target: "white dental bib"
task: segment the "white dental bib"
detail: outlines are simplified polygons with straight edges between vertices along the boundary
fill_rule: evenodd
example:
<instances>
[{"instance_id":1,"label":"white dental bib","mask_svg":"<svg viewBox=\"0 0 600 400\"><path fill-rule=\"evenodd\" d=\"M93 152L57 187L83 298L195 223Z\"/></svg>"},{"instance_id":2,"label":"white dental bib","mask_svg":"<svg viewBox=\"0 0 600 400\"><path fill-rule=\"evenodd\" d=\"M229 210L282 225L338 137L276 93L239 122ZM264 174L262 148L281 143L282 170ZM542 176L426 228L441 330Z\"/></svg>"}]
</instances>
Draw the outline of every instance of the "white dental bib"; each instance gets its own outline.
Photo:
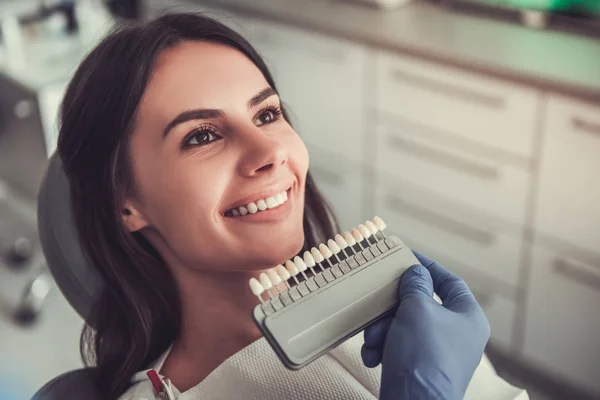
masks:
<instances>
[{"instance_id":1,"label":"white dental bib","mask_svg":"<svg viewBox=\"0 0 600 400\"><path fill-rule=\"evenodd\" d=\"M312 363L298 371L290 371L283 366L264 338L257 340L225 361L196 386L183 393L172 387L176 400L298 400L355 399L374 400L378 399L381 373L381 367L370 369L365 367L360 356L360 351L363 341L363 334L358 334ZM488 359L484 356L474 375L465 396L466 400L525 400L529 398L526 392L509 384L497 375ZM153 391L151 382L146 375L146 371L140 371L132 380L133 385L119 400L149 400L160 399ZM158 372L169 353L165 352L152 367Z\"/></svg>"}]
</instances>

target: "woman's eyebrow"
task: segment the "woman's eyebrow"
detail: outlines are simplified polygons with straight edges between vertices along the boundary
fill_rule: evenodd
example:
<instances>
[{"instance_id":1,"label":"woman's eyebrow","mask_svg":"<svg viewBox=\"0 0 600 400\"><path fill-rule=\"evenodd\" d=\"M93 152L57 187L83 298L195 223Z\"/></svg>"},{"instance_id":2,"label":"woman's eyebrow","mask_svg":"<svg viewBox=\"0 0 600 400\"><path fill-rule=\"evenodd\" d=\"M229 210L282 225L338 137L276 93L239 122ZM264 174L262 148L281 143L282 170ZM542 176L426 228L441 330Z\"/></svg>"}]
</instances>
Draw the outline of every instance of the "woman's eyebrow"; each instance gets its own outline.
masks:
<instances>
[{"instance_id":1,"label":"woman's eyebrow","mask_svg":"<svg viewBox=\"0 0 600 400\"><path fill-rule=\"evenodd\" d=\"M191 120L208 119L214 119L222 117L225 115L224 111L219 109L196 109L194 110L188 110L181 113L166 126L163 132L163 138L165 138L170 131L172 129L177 125ZM273 88L269 87L264 89L254 96L248 101L248 108L254 107L273 95L277 95L277 92Z\"/></svg>"}]
</instances>

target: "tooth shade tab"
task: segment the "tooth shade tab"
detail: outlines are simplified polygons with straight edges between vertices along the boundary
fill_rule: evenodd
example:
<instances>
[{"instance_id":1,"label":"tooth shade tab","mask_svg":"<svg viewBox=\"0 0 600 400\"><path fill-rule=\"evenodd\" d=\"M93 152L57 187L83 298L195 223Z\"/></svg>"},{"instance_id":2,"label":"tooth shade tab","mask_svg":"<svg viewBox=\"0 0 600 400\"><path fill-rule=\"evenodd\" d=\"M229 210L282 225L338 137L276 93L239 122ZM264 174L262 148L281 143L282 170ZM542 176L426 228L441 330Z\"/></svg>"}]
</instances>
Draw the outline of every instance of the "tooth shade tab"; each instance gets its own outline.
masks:
<instances>
[{"instance_id":1,"label":"tooth shade tab","mask_svg":"<svg viewBox=\"0 0 600 400\"><path fill-rule=\"evenodd\" d=\"M341 250L340 248L334 240L330 239L329 239L327 243L327 247L330 249L333 254L338 254Z\"/></svg>"},{"instance_id":2,"label":"tooth shade tab","mask_svg":"<svg viewBox=\"0 0 600 400\"><path fill-rule=\"evenodd\" d=\"M361 242L365 239L364 238L361 234L358 229L354 228L353 228L351 233L356 242Z\"/></svg>"},{"instance_id":3,"label":"tooth shade tab","mask_svg":"<svg viewBox=\"0 0 600 400\"><path fill-rule=\"evenodd\" d=\"M273 285L275 286L281 283L281 278L276 272L274 269L271 269L267 271L267 274Z\"/></svg>"},{"instance_id":4,"label":"tooth shade tab","mask_svg":"<svg viewBox=\"0 0 600 400\"><path fill-rule=\"evenodd\" d=\"M382 231L386 229L387 227L387 226L383 220L380 217L376 216L373 220L378 229Z\"/></svg>"},{"instance_id":5,"label":"tooth shade tab","mask_svg":"<svg viewBox=\"0 0 600 400\"><path fill-rule=\"evenodd\" d=\"M307 267L307 266L304 262L301 257L297 256L295 257L294 257L293 261L297 268L300 272L306 271Z\"/></svg>"},{"instance_id":6,"label":"tooth shade tab","mask_svg":"<svg viewBox=\"0 0 600 400\"><path fill-rule=\"evenodd\" d=\"M346 242L347 242L348 246L354 246L356 243L355 239L351 233L346 231L346 232L343 233L343 237Z\"/></svg>"},{"instance_id":7,"label":"tooth shade tab","mask_svg":"<svg viewBox=\"0 0 600 400\"><path fill-rule=\"evenodd\" d=\"M314 260L316 263L320 263L324 261L324 259L323 255L317 248L313 247L311 250L311 254L314 259Z\"/></svg>"},{"instance_id":8,"label":"tooth shade tab","mask_svg":"<svg viewBox=\"0 0 600 400\"><path fill-rule=\"evenodd\" d=\"M319 250L325 259L327 259L329 258L333 255L331 251L326 245L321 243L319 246Z\"/></svg>"},{"instance_id":9,"label":"tooth shade tab","mask_svg":"<svg viewBox=\"0 0 600 400\"><path fill-rule=\"evenodd\" d=\"M314 267L316 265L315 261L313 257L309 251L305 251L303 255L303 260L306 266L310 268Z\"/></svg>"},{"instance_id":10,"label":"tooth shade tab","mask_svg":"<svg viewBox=\"0 0 600 400\"><path fill-rule=\"evenodd\" d=\"M282 265L278 265L275 269L278 274L283 281L286 281L291 278L291 276L287 269Z\"/></svg>"},{"instance_id":11,"label":"tooth shade tab","mask_svg":"<svg viewBox=\"0 0 600 400\"><path fill-rule=\"evenodd\" d=\"M248 212L251 214L255 214L258 210L258 209L257 205L253 202L252 202L247 205Z\"/></svg>"},{"instance_id":12,"label":"tooth shade tab","mask_svg":"<svg viewBox=\"0 0 600 400\"><path fill-rule=\"evenodd\" d=\"M259 277L260 282L265 290L272 288L272 283L266 273L261 273Z\"/></svg>"},{"instance_id":13,"label":"tooth shade tab","mask_svg":"<svg viewBox=\"0 0 600 400\"><path fill-rule=\"evenodd\" d=\"M251 278L249 281L249 285L251 290L254 295L259 296L263 293L265 289L264 288L259 281L255 278Z\"/></svg>"},{"instance_id":14,"label":"tooth shade tab","mask_svg":"<svg viewBox=\"0 0 600 400\"><path fill-rule=\"evenodd\" d=\"M291 276L295 276L299 274L299 271L294 263L290 260L288 260L287 262L286 260L285 266L287 270L290 274Z\"/></svg>"},{"instance_id":15,"label":"tooth shade tab","mask_svg":"<svg viewBox=\"0 0 600 400\"><path fill-rule=\"evenodd\" d=\"M359 226L359 230L362 235L365 239L369 238L371 235L371 233L364 224L360 224Z\"/></svg>"},{"instance_id":16,"label":"tooth shade tab","mask_svg":"<svg viewBox=\"0 0 600 400\"><path fill-rule=\"evenodd\" d=\"M335 237L335 241L338 246L340 249L344 249L349 246L348 245L348 244L344 238L339 234L338 233Z\"/></svg>"},{"instance_id":17,"label":"tooth shade tab","mask_svg":"<svg viewBox=\"0 0 600 400\"><path fill-rule=\"evenodd\" d=\"M372 235L374 235L377 233L378 229L374 223L370 221L366 221L364 225L365 225L367 229L371 232Z\"/></svg>"}]
</instances>

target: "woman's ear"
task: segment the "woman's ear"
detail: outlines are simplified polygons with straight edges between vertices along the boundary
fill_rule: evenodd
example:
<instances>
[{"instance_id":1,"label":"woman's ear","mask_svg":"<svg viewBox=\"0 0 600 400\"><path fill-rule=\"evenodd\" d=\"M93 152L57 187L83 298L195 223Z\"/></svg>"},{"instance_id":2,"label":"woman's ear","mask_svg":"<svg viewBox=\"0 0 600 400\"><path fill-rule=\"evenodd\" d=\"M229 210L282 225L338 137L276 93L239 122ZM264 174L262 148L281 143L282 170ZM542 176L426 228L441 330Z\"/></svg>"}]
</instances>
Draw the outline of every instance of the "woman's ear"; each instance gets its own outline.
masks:
<instances>
[{"instance_id":1,"label":"woman's ear","mask_svg":"<svg viewBox=\"0 0 600 400\"><path fill-rule=\"evenodd\" d=\"M148 226L149 224L138 206L132 200L127 200L124 205L121 211L124 225L131 232L135 232L140 230Z\"/></svg>"}]
</instances>

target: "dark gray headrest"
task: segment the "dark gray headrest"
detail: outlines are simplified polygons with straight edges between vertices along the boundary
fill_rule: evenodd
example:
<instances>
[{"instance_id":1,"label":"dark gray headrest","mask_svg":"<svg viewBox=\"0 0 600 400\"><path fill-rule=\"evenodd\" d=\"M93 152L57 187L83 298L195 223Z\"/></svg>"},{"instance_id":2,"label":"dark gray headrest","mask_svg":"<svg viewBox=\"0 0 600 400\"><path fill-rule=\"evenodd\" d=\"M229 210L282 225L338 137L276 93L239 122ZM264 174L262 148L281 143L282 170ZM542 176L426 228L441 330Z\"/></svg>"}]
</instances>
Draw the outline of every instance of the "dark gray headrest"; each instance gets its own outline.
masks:
<instances>
[{"instance_id":1,"label":"dark gray headrest","mask_svg":"<svg viewBox=\"0 0 600 400\"><path fill-rule=\"evenodd\" d=\"M58 286L72 307L85 319L88 315L93 299L97 297L102 287L102 280L95 270L89 267L80 246L71 210L69 183L62 167L62 163L59 156L55 153L50 159L49 166L41 186L38 199L38 228L42 248L50 270Z\"/></svg>"}]
</instances>

